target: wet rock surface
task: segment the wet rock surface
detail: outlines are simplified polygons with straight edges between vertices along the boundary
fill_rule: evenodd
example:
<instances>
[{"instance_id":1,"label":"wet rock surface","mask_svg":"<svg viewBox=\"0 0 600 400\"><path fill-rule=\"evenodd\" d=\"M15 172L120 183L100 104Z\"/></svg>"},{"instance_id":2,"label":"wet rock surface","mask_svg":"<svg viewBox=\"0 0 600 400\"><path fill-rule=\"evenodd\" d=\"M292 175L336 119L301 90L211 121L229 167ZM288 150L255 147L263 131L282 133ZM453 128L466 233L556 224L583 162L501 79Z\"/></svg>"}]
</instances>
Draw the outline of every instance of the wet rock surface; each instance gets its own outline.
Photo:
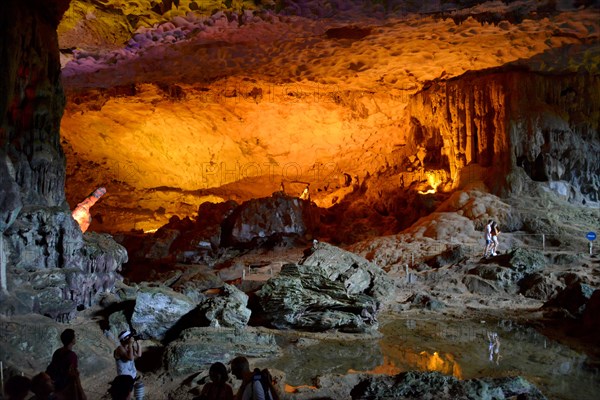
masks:
<instances>
[{"instance_id":1,"label":"wet rock surface","mask_svg":"<svg viewBox=\"0 0 600 400\"><path fill-rule=\"evenodd\" d=\"M490 379L478 379L461 381L453 377L435 373L406 372L395 376L387 377L372 377L361 380L351 391L352 398L397 399L439 399L468 400L475 399L488 400L504 398L510 398L516 395L520 399L542 400L547 399L535 386L521 377Z\"/></svg>"}]
</instances>

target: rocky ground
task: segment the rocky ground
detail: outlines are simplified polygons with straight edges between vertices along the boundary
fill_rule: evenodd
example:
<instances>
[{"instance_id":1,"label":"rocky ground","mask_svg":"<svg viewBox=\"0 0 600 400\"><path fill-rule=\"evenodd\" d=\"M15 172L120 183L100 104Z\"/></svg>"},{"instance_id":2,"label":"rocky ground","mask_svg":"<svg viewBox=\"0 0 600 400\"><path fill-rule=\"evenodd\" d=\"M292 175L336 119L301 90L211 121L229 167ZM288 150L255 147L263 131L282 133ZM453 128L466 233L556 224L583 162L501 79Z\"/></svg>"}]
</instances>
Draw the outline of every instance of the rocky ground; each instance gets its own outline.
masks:
<instances>
[{"instance_id":1,"label":"rocky ground","mask_svg":"<svg viewBox=\"0 0 600 400\"><path fill-rule=\"evenodd\" d=\"M321 343L328 352L340 343L357 343L348 347L357 353L348 357L368 359L371 353L360 353L365 344L382 337L381 328L398 318L455 321L505 321L533 328L585 356L588 370L597 370L600 358L597 314L600 262L596 248L591 256L582 235L597 222L598 209L571 205L553 195L503 200L477 191L458 192L438 206L438 210L397 235L374 238L348 247L355 255L321 242L304 244L289 240L221 253L219 262L211 266L164 258L156 239L151 242L160 262L125 266L126 285L118 285L114 293L105 295L99 306L84 311L70 323L80 335L77 350L80 355L84 387L92 399L101 398L114 372L110 355L116 333L132 323L144 337L145 356L137 364L145 376L147 399L191 399L201 388L209 363L231 359L237 354L249 354L257 365L268 366L286 348L301 348ZM286 399L351 398L386 398L401 396L426 399L425 388L455 392L455 398L493 398L494 389L503 386L507 398L529 390L522 381L487 381L487 389L479 392L468 385L480 387L485 383L460 383L445 375L402 375L390 389L390 376L402 372L396 365L372 373L324 374L310 387L285 386L290 379L277 368L272 369ZM2 318L4 344L2 357L27 375L42 369L53 348L58 347L58 335L65 326L42 316ZM481 225L489 218L499 219L502 230L499 256L482 259ZM416 370L437 371L461 377L454 369L447 370L451 357L442 353L442 368L417 362L410 365ZM311 365L298 365L299 374L310 374ZM195 320L183 323L175 330L169 321ZM328 275L332 281L324 284L314 277ZM377 313L369 308L369 301L379 304ZM534 390L526 398L544 398ZM425 397L403 393L409 388ZM544 241L535 232L546 232ZM302 286L291 286L298 279ZM323 301L322 305L305 308Z\"/></svg>"}]
</instances>

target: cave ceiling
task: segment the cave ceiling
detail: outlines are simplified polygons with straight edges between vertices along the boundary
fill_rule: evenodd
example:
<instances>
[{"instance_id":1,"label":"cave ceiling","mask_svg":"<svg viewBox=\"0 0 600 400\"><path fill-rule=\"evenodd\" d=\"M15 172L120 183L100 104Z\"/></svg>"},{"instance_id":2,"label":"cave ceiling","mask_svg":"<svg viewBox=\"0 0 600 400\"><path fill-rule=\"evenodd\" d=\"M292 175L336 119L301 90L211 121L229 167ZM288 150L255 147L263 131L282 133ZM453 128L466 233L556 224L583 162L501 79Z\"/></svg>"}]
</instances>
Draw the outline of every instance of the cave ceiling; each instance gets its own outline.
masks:
<instances>
[{"instance_id":1,"label":"cave ceiling","mask_svg":"<svg viewBox=\"0 0 600 400\"><path fill-rule=\"evenodd\" d=\"M596 4L582 2L494 1L421 2L403 1L226 1L73 0L58 29L63 79L67 102L61 125L62 144L67 157L66 195L72 207L97 187L106 185L108 193L97 206L96 230L155 229L173 215L192 215L202 201L244 200L278 191L283 180L287 192L299 195L307 182L312 184L314 201L326 207L343 195L348 179L361 181L379 171L387 170L422 150L414 141L409 104L414 95L440 83L454 80L469 74L506 69L522 69L548 74L583 71L597 76L600 57L600 15Z\"/></svg>"}]
</instances>

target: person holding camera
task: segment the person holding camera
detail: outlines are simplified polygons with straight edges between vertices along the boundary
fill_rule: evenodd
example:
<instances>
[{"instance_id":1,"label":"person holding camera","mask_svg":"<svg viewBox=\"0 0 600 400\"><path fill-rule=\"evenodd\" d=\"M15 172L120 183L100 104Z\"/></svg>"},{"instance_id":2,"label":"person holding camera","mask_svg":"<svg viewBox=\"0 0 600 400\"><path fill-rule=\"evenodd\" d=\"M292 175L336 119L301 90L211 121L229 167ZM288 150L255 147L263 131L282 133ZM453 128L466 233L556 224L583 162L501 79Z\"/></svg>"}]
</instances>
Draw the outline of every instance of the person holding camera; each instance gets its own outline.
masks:
<instances>
[{"instance_id":1,"label":"person holding camera","mask_svg":"<svg viewBox=\"0 0 600 400\"><path fill-rule=\"evenodd\" d=\"M120 333L119 336L120 345L115 350L113 354L116 362L117 375L129 375L135 380L134 389L134 396L136 400L142 400L144 396L144 386L138 374L134 361L142 355L142 349L140 344L129 330L127 330Z\"/></svg>"}]
</instances>

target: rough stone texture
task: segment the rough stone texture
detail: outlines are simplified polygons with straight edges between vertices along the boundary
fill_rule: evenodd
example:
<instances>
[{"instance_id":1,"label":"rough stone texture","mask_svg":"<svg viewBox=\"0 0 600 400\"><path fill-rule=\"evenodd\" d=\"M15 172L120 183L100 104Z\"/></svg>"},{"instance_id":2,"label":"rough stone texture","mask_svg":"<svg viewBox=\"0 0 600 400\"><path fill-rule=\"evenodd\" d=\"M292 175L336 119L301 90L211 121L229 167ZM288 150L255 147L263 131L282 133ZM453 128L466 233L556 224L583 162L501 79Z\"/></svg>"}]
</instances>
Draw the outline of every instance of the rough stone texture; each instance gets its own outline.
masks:
<instances>
[{"instance_id":1,"label":"rough stone texture","mask_svg":"<svg viewBox=\"0 0 600 400\"><path fill-rule=\"evenodd\" d=\"M197 371L202 367L218 361L225 362L241 355L248 357L270 357L278 355L280 351L273 335L260 330L248 329L241 330L230 328L191 328L183 331L178 339L167 346L164 357L164 364L168 372L172 374L185 374Z\"/></svg>"},{"instance_id":2,"label":"rough stone texture","mask_svg":"<svg viewBox=\"0 0 600 400\"><path fill-rule=\"evenodd\" d=\"M241 329L247 325L250 318L251 312L247 307L248 301L248 296L243 292L231 285L225 284L223 287L219 296L209 298L199 306L200 311L203 312L210 325L215 326L231 327Z\"/></svg>"},{"instance_id":3,"label":"rough stone texture","mask_svg":"<svg viewBox=\"0 0 600 400\"><path fill-rule=\"evenodd\" d=\"M479 294L485 296L494 294L500 291L500 290L494 283L474 275L466 275L463 279L463 283L471 293Z\"/></svg>"},{"instance_id":4,"label":"rough stone texture","mask_svg":"<svg viewBox=\"0 0 600 400\"><path fill-rule=\"evenodd\" d=\"M451 81L437 82L411 98L410 104L411 126L415 153L419 145L426 147L425 168L446 169L455 182L467 183L469 177L461 175L461 170L472 162L492 169L485 180L495 193L520 193L520 181L512 181L509 172L519 166L535 181L552 182L551 188L571 200L581 197L597 202L600 185L598 174L600 167L600 141L598 135L599 114L592 112L599 107L600 78L589 74L546 75L521 71L491 73L472 73Z\"/></svg>"},{"instance_id":5,"label":"rough stone texture","mask_svg":"<svg viewBox=\"0 0 600 400\"><path fill-rule=\"evenodd\" d=\"M116 271L127 258L125 250L110 239L93 236L84 237L72 218L65 200L65 157L60 144L60 124L65 102L60 75L61 70L56 29L69 4L69 0L8 0L3 3L0 17L0 62L3 72L0 77L0 183L0 267L7 272L6 281L2 272L2 285L6 283L9 294L5 294L4 310L8 313L39 312L62 321L71 319L77 307L86 307L94 303L100 291L111 289L117 276Z\"/></svg>"},{"instance_id":6,"label":"rough stone texture","mask_svg":"<svg viewBox=\"0 0 600 400\"><path fill-rule=\"evenodd\" d=\"M580 317L582 316L586 308L587 303L591 298L594 290L591 286L581 283L575 283L567 287L543 305L544 308L561 308L570 312L573 316Z\"/></svg>"},{"instance_id":7,"label":"rough stone texture","mask_svg":"<svg viewBox=\"0 0 600 400\"><path fill-rule=\"evenodd\" d=\"M468 256L467 251L463 246L459 245L454 245L444 250L441 254L440 254L431 258L431 259L426 262L428 265L434 268L438 268L456 263Z\"/></svg>"},{"instance_id":8,"label":"rough stone texture","mask_svg":"<svg viewBox=\"0 0 600 400\"><path fill-rule=\"evenodd\" d=\"M126 249L114 242L109 235L92 233L82 236L80 229L68 210L56 207L28 207L23 209L15 221L4 234L7 264L8 290L18 298L19 306L12 305L11 312L20 313L34 311L61 321L70 320L75 314L77 307L88 307L97 302L101 293L112 289L116 281L121 279L117 272L127 259Z\"/></svg>"},{"instance_id":9,"label":"rough stone texture","mask_svg":"<svg viewBox=\"0 0 600 400\"><path fill-rule=\"evenodd\" d=\"M311 254L299 265L291 264L284 265L279 276L271 279L257 292L262 308L274 326L283 329L291 328L313 330L336 329L353 332L377 328L377 315L383 302L393 299L394 285L379 267L358 256L324 243L318 243Z\"/></svg>"},{"instance_id":10,"label":"rough stone texture","mask_svg":"<svg viewBox=\"0 0 600 400\"><path fill-rule=\"evenodd\" d=\"M308 201L303 201L296 197L290 197L277 192L271 197L250 200L237 207L225 222L223 230L223 240L224 244L243 246L259 242L265 242L270 239L275 240L285 236L302 237L310 230L310 205Z\"/></svg>"},{"instance_id":11,"label":"rough stone texture","mask_svg":"<svg viewBox=\"0 0 600 400\"><path fill-rule=\"evenodd\" d=\"M201 204L198 209L198 215L190 230L181 230L181 236L175 240L172 247L172 251L177 254L178 260L182 262L197 262L203 259L203 254L213 255L218 249L221 243L222 227L223 222L233 211L238 205L233 201L228 201L221 203L216 203L206 202Z\"/></svg>"},{"instance_id":12,"label":"rough stone texture","mask_svg":"<svg viewBox=\"0 0 600 400\"><path fill-rule=\"evenodd\" d=\"M16 316L8 320L0 320L0 331L2 338L0 342L0 352L5 369L12 365L17 371L23 371L26 376L32 376L44 370L50 362L53 352L62 346L60 335L66 326L39 315L28 315L26 316ZM114 362L105 356L114 350L114 343L105 338L95 324L81 324L73 328L76 332L77 342L74 349L78 356L80 375L85 379L114 374Z\"/></svg>"},{"instance_id":13,"label":"rough stone texture","mask_svg":"<svg viewBox=\"0 0 600 400\"><path fill-rule=\"evenodd\" d=\"M564 289L564 284L556 279L556 277L552 274L546 275L538 273L535 273L527 276L518 282L520 293L527 297L533 298L545 301L555 296L560 290Z\"/></svg>"},{"instance_id":14,"label":"rough stone texture","mask_svg":"<svg viewBox=\"0 0 600 400\"><path fill-rule=\"evenodd\" d=\"M431 295L422 293L415 293L407 299L407 302L411 304L416 307L425 308L429 310L439 310L445 307L444 303L432 297Z\"/></svg>"},{"instance_id":15,"label":"rough stone texture","mask_svg":"<svg viewBox=\"0 0 600 400\"><path fill-rule=\"evenodd\" d=\"M482 400L505 399L516 396L520 399L541 400L545 398L541 392L532 384L521 377L475 379L461 381L453 377L434 372L414 372L410 371L393 376L376 376L363 378L351 391L352 398L369 399L419 399L423 400L434 399L471 400L475 399Z\"/></svg>"},{"instance_id":16,"label":"rough stone texture","mask_svg":"<svg viewBox=\"0 0 600 400\"><path fill-rule=\"evenodd\" d=\"M2 234L15 220L23 205L21 199L19 187L16 183L14 169L10 160L0 147L0 188L3 188L0 192L0 234Z\"/></svg>"},{"instance_id":17,"label":"rough stone texture","mask_svg":"<svg viewBox=\"0 0 600 400\"><path fill-rule=\"evenodd\" d=\"M60 121L63 113L65 100L60 79L60 65L56 30L62 15L68 6L69 0L44 1L40 0L8 0L3 3L3 11L0 17L0 46L3 50L0 54L0 65L4 66L0 83L0 149L8 155L14 168L14 178L21 191L24 205L54 206L64 205L65 159L59 140Z\"/></svg>"},{"instance_id":18,"label":"rough stone texture","mask_svg":"<svg viewBox=\"0 0 600 400\"><path fill-rule=\"evenodd\" d=\"M600 289L596 289L593 293L590 299L587 304L585 309L583 313L582 320L584 327L590 332L591 336L596 338L596 340L600 340Z\"/></svg>"},{"instance_id":19,"label":"rough stone texture","mask_svg":"<svg viewBox=\"0 0 600 400\"><path fill-rule=\"evenodd\" d=\"M163 287L146 287L141 289L137 295L136 302L133 314L131 318L131 325L143 338L152 338L160 340L164 339L165 335L177 322L182 317L194 309L196 305L193 301L186 296Z\"/></svg>"}]
</instances>

